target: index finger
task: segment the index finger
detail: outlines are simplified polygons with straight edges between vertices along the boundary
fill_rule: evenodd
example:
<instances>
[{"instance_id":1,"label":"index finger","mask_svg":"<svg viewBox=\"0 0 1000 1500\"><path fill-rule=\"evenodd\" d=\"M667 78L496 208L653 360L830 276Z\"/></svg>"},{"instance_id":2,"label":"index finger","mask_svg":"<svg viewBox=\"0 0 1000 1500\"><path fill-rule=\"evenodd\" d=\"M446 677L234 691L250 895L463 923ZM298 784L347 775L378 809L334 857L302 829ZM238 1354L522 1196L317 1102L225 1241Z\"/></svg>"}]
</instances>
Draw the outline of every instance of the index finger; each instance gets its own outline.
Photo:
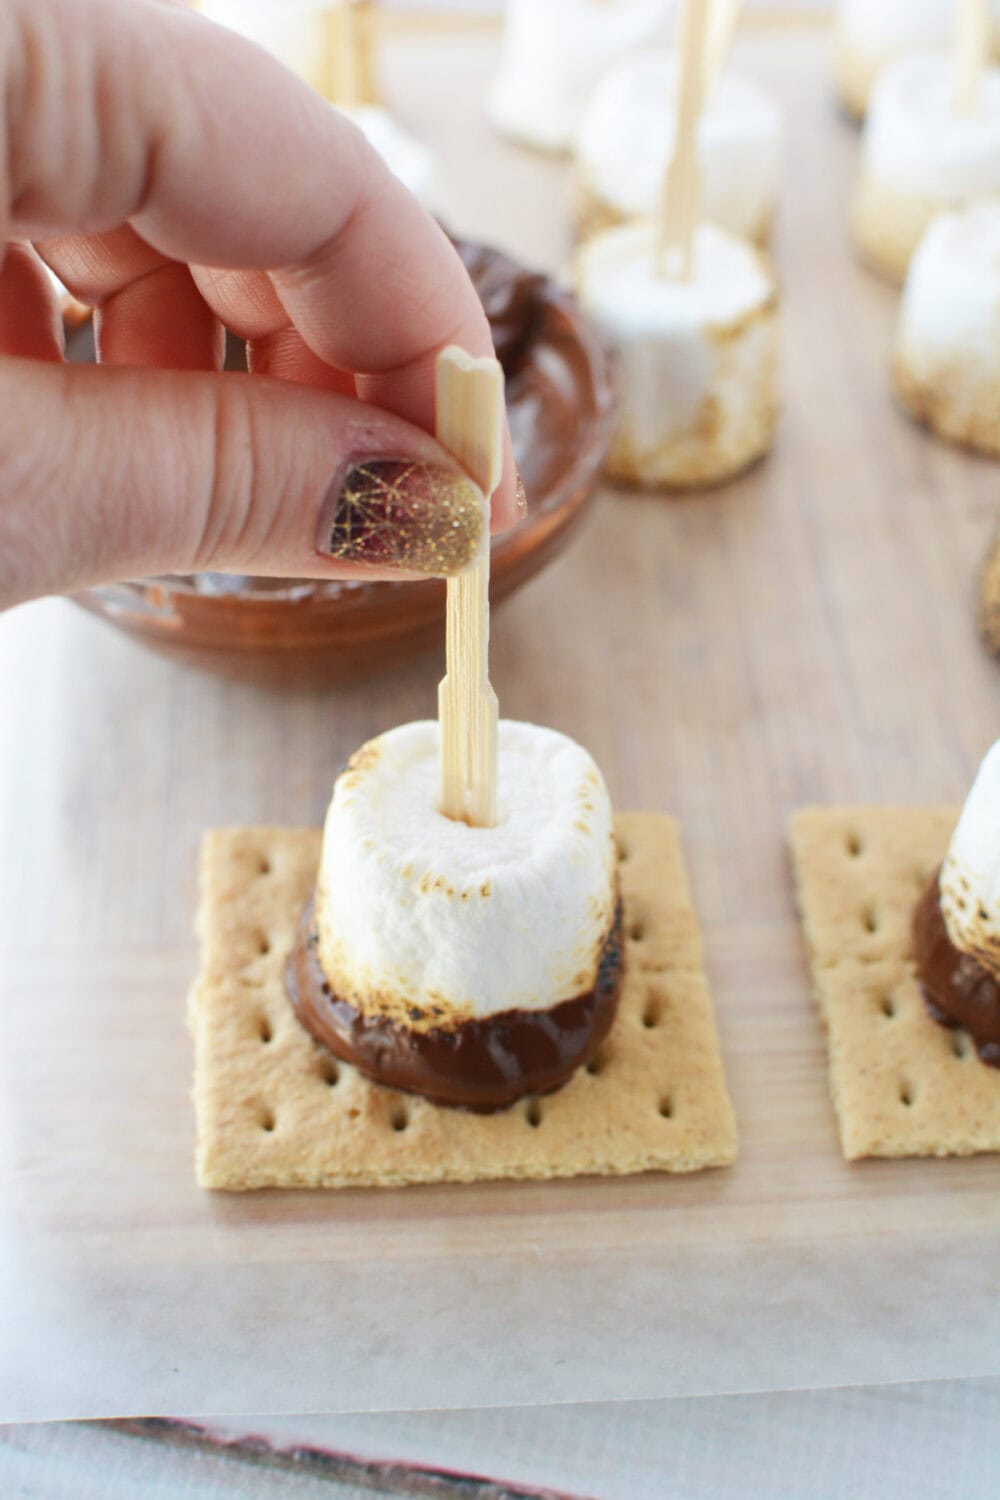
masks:
<instances>
[{"instance_id":1,"label":"index finger","mask_svg":"<svg viewBox=\"0 0 1000 1500\"><path fill-rule=\"evenodd\" d=\"M433 428L433 364L440 349L453 342L475 355L493 353L488 322L463 266L442 230L392 175L353 124L254 44L187 11L138 0L15 0L8 10L2 55L7 98L8 232L32 238L107 230L127 220L157 250L174 259L218 267L267 271L291 319L313 351L327 363L362 375L365 396L429 430ZM514 517L514 478L509 447L497 509Z\"/></svg>"}]
</instances>

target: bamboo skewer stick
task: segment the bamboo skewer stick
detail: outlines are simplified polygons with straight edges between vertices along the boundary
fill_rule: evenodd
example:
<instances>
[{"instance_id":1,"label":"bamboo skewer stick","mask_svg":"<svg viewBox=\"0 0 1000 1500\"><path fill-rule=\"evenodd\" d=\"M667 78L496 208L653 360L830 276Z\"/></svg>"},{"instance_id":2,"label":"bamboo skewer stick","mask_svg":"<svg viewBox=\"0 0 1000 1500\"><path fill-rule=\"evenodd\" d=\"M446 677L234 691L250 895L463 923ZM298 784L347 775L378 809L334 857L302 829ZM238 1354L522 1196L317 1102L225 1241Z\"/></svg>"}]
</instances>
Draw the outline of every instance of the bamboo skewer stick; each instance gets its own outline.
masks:
<instances>
[{"instance_id":1,"label":"bamboo skewer stick","mask_svg":"<svg viewBox=\"0 0 1000 1500\"><path fill-rule=\"evenodd\" d=\"M680 279L687 280L691 278L693 241L698 211L699 195L697 156L697 126L704 95L708 0L684 0L680 21L679 69L674 150L666 172L662 194L656 264L658 274L667 275L672 269L670 262L679 258Z\"/></svg>"},{"instance_id":2,"label":"bamboo skewer stick","mask_svg":"<svg viewBox=\"0 0 1000 1500\"><path fill-rule=\"evenodd\" d=\"M497 699L488 679L489 607L489 544L487 535L481 560L470 572L447 582L446 673L439 686L438 703L440 734L441 809L445 815L477 827L494 827L497 814ZM453 345L439 355L436 373L436 436L483 490L488 502L502 472L503 372L495 358L474 359Z\"/></svg>"},{"instance_id":3,"label":"bamboo skewer stick","mask_svg":"<svg viewBox=\"0 0 1000 1500\"><path fill-rule=\"evenodd\" d=\"M987 0L958 0L957 20L952 53L952 106L957 115L972 115L976 112L981 77L986 61L989 27Z\"/></svg>"},{"instance_id":4,"label":"bamboo skewer stick","mask_svg":"<svg viewBox=\"0 0 1000 1500\"><path fill-rule=\"evenodd\" d=\"M373 37L374 10L370 0L331 0L323 12L325 67L324 95L334 103L345 108L355 108L360 105L378 103L378 95L374 80Z\"/></svg>"},{"instance_id":5,"label":"bamboo skewer stick","mask_svg":"<svg viewBox=\"0 0 1000 1500\"><path fill-rule=\"evenodd\" d=\"M703 100L709 99L725 66L732 48L735 33L742 9L743 0L712 0L708 39L706 48L703 87Z\"/></svg>"}]
</instances>

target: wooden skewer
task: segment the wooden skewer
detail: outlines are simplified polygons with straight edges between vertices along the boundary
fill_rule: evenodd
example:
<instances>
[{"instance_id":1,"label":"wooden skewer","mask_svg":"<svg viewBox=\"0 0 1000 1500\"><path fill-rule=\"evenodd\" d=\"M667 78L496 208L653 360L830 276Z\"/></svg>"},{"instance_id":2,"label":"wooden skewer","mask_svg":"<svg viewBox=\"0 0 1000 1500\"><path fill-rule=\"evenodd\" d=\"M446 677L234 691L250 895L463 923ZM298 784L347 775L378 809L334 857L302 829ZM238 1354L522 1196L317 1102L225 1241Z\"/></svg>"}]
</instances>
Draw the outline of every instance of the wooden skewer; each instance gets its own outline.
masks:
<instances>
[{"instance_id":1,"label":"wooden skewer","mask_svg":"<svg viewBox=\"0 0 1000 1500\"><path fill-rule=\"evenodd\" d=\"M980 80L986 62L989 28L987 0L958 0L957 21L952 54L952 102L955 113L961 115L973 115L977 108Z\"/></svg>"},{"instance_id":2,"label":"wooden skewer","mask_svg":"<svg viewBox=\"0 0 1000 1500\"><path fill-rule=\"evenodd\" d=\"M323 12L325 64L325 95L335 104L347 108L379 102L374 76L374 8L370 0L331 0Z\"/></svg>"},{"instance_id":3,"label":"wooden skewer","mask_svg":"<svg viewBox=\"0 0 1000 1500\"><path fill-rule=\"evenodd\" d=\"M708 0L684 0L680 21L679 69L674 150L664 178L655 266L659 275L669 275L678 262L680 278L687 281L692 275L692 254L699 199L697 156L697 126L704 94Z\"/></svg>"},{"instance_id":4,"label":"wooden skewer","mask_svg":"<svg viewBox=\"0 0 1000 1500\"><path fill-rule=\"evenodd\" d=\"M707 100L711 95L725 66L732 48L735 33L742 9L743 0L712 0L709 34L706 48L703 91L703 99Z\"/></svg>"},{"instance_id":5,"label":"wooden skewer","mask_svg":"<svg viewBox=\"0 0 1000 1500\"><path fill-rule=\"evenodd\" d=\"M494 827L497 815L497 699L488 679L489 605L489 543L485 538L482 559L470 572L447 582L446 673L439 686L441 809L445 815L477 827ZM497 359L474 359L454 345L441 352L436 367L436 437L480 486L489 501L502 473L503 371Z\"/></svg>"}]
</instances>

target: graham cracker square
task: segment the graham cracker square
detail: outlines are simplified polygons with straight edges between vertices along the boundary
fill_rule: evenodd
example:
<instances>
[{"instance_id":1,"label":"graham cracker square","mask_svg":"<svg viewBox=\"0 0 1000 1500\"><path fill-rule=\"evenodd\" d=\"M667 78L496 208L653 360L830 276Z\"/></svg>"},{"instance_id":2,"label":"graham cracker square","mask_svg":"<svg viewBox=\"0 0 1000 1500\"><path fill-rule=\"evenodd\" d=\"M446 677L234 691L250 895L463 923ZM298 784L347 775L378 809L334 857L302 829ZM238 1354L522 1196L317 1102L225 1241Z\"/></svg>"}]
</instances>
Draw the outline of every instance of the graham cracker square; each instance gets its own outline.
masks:
<instances>
[{"instance_id":1,"label":"graham cracker square","mask_svg":"<svg viewBox=\"0 0 1000 1500\"><path fill-rule=\"evenodd\" d=\"M967 1033L942 1026L930 1017L917 977L911 938L912 909L945 854L959 812L956 808L846 807L801 809L791 820L790 835L798 898L817 1001L827 1033L830 1087L845 1158L961 1155L1000 1150L1000 1071L981 1062Z\"/></svg>"},{"instance_id":2,"label":"graham cracker square","mask_svg":"<svg viewBox=\"0 0 1000 1500\"><path fill-rule=\"evenodd\" d=\"M263 827L211 830L202 843L200 910L201 969L189 999L189 1024L194 1038L198 1181L208 1188L387 1186L432 1182L695 1170L732 1163L737 1140L702 957L700 930L691 902L676 823L662 815L632 814L616 818L626 942L626 974L613 1029L594 1058L554 1094L526 1099L492 1116L440 1106L375 1083L322 1049L300 1026L285 994L283 972L301 910L314 884L320 853L320 831Z\"/></svg>"}]
</instances>

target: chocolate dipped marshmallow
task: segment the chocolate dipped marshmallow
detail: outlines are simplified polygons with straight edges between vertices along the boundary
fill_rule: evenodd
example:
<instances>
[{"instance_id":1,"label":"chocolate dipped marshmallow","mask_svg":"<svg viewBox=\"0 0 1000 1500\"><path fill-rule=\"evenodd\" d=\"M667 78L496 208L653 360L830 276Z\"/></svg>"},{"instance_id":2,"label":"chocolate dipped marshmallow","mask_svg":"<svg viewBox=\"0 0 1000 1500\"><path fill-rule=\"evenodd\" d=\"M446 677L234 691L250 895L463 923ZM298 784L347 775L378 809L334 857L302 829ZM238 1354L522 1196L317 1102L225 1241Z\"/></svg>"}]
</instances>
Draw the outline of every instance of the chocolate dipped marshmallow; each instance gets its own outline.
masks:
<instances>
[{"instance_id":1,"label":"chocolate dipped marshmallow","mask_svg":"<svg viewBox=\"0 0 1000 1500\"><path fill-rule=\"evenodd\" d=\"M446 817L440 810L439 725L430 721L403 725L363 745L337 780L326 821L315 898L305 912L285 980L296 1015L316 1040L378 1082L483 1113L505 1107L526 1094L552 1091L588 1060L612 1026L623 972L620 908L610 802L600 771L585 750L561 733L529 724L501 720L498 738L499 820L486 829Z\"/></svg>"},{"instance_id":2,"label":"chocolate dipped marshmallow","mask_svg":"<svg viewBox=\"0 0 1000 1500\"><path fill-rule=\"evenodd\" d=\"M963 1028L971 1035L982 1061L1000 1067L1000 740L985 756L964 807L944 860L918 904L914 916L914 946L919 978L932 1015L946 1026Z\"/></svg>"}]
</instances>

